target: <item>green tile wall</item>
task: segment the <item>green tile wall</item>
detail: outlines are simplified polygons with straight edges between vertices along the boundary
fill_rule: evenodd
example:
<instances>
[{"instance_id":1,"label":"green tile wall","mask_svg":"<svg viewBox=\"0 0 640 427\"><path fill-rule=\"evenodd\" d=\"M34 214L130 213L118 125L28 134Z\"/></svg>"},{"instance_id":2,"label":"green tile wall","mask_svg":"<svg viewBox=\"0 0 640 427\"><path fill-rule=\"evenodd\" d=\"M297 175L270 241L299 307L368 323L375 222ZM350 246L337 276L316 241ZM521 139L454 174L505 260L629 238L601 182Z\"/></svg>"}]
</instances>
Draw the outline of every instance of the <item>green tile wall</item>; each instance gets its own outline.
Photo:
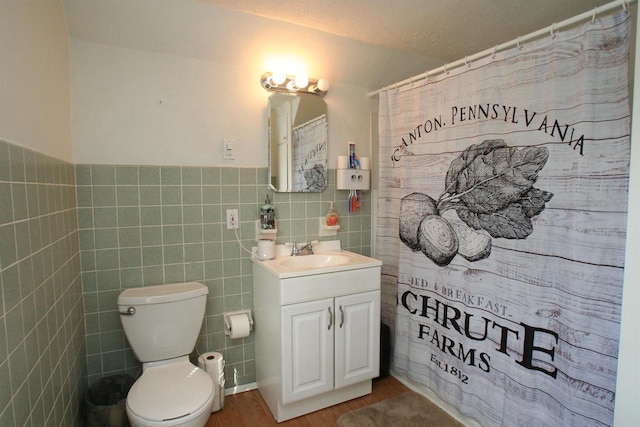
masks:
<instances>
[{"instance_id":1,"label":"green tile wall","mask_svg":"<svg viewBox=\"0 0 640 427\"><path fill-rule=\"evenodd\" d=\"M371 243L371 213L369 193L364 193L364 208L356 214L347 214L347 191L335 191L335 170L328 186L322 193L272 193L266 185L267 168L244 168L95 165L76 165L78 216L85 311L88 375L90 381L107 374L125 372L136 376L141 369L125 338L117 312L117 296L123 289L147 285L195 280L205 284L209 289L205 318L196 352L219 351L226 357L226 387L255 382L253 334L246 339L230 340L223 334L223 312L252 308L252 266L249 255L241 249L234 231L226 229L226 209L239 209L240 227L238 234L244 247L255 245L255 222L259 216L259 208L268 192L274 204L278 227L278 242L319 240L318 217L325 216L330 202L335 200L341 226L338 236L343 248L369 255Z\"/></svg>"},{"instance_id":2,"label":"green tile wall","mask_svg":"<svg viewBox=\"0 0 640 427\"><path fill-rule=\"evenodd\" d=\"M79 426L81 417L80 405L86 389L85 336L77 223L74 165L0 140L0 422L0 426Z\"/></svg>"}]
</instances>

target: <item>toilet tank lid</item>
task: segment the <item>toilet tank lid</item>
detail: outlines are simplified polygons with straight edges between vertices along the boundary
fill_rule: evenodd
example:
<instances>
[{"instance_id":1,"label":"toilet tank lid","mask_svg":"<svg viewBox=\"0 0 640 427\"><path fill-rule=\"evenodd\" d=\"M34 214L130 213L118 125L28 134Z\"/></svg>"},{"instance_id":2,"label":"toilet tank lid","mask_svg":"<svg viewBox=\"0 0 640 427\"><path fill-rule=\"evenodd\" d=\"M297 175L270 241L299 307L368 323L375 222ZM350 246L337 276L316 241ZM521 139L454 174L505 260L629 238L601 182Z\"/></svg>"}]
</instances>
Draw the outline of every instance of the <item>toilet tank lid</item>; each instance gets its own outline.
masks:
<instances>
[{"instance_id":1,"label":"toilet tank lid","mask_svg":"<svg viewBox=\"0 0 640 427\"><path fill-rule=\"evenodd\" d=\"M156 304L195 298L201 296L208 294L208 288L202 284L197 282L187 282L183 283L166 284L127 289L121 293L118 298L118 305L135 305Z\"/></svg>"}]
</instances>

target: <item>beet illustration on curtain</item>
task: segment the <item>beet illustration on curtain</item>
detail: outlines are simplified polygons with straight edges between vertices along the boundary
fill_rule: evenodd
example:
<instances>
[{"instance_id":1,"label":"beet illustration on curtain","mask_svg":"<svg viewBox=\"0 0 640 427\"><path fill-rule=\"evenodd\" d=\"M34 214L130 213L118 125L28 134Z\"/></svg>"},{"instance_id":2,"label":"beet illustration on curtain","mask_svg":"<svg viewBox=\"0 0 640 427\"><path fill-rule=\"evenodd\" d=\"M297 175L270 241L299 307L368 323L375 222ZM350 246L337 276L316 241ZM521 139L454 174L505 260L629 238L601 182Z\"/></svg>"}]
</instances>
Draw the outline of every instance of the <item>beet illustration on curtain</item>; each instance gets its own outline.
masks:
<instances>
[{"instance_id":1,"label":"beet illustration on curtain","mask_svg":"<svg viewBox=\"0 0 640 427\"><path fill-rule=\"evenodd\" d=\"M549 151L544 147L530 147L519 149L507 147L503 140L488 140L479 145L470 146L452 162L446 176L445 190L436 201L426 194L412 193L401 200L399 232L401 240L411 249L420 250L437 265L447 265L457 253L470 261L478 261L490 255L492 239L473 230L485 230L493 237L524 239L533 231L531 218L541 213L553 194L533 187L539 171L547 161ZM459 219L445 216L449 210L455 210Z\"/></svg>"},{"instance_id":2,"label":"beet illustration on curtain","mask_svg":"<svg viewBox=\"0 0 640 427\"><path fill-rule=\"evenodd\" d=\"M393 329L393 369L431 390L466 416L484 425L601 426L613 424L625 244L630 150L628 82L629 14L621 11L477 61L423 81L380 93L379 207L376 234L376 257L382 260L382 317Z\"/></svg>"}]
</instances>

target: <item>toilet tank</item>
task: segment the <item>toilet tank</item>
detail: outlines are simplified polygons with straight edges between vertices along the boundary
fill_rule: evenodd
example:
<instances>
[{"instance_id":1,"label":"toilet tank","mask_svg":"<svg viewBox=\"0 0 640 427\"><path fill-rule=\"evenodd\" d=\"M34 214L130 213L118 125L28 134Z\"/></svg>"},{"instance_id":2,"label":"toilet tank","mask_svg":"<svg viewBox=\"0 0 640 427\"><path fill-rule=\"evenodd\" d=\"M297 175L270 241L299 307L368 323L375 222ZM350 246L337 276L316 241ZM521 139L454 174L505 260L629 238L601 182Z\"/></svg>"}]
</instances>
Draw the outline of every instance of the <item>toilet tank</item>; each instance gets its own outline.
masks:
<instances>
[{"instance_id":1,"label":"toilet tank","mask_svg":"<svg viewBox=\"0 0 640 427\"><path fill-rule=\"evenodd\" d=\"M127 289L120 294L117 302L121 321L128 340L137 358L141 362L159 361L190 354L194 349L204 317L208 287L196 282L188 282Z\"/></svg>"}]
</instances>

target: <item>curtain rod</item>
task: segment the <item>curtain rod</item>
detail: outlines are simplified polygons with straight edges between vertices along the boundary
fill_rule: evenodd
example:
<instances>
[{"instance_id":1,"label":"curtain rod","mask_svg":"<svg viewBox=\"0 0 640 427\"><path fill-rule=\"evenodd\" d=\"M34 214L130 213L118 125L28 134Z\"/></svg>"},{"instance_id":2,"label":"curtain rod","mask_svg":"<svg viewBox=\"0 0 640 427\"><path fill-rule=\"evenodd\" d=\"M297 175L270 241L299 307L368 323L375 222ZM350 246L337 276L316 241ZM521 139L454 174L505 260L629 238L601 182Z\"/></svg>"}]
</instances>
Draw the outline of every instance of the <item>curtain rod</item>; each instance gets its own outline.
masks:
<instances>
[{"instance_id":1,"label":"curtain rod","mask_svg":"<svg viewBox=\"0 0 640 427\"><path fill-rule=\"evenodd\" d=\"M495 55L496 51L501 51L515 46L519 46L523 43L540 37L546 34L555 37L556 32L563 28L585 21L589 19L595 21L597 14L610 11L618 7L622 7L625 11L629 11L629 4L639 0L616 0L599 7L595 7L592 11L588 11L567 19L526 35L496 46L447 64L412 77L368 93L368 97L373 97L386 90L403 86L441 73L450 71L463 65L468 65L472 62L490 55Z\"/></svg>"},{"instance_id":2,"label":"curtain rod","mask_svg":"<svg viewBox=\"0 0 640 427\"><path fill-rule=\"evenodd\" d=\"M303 128L318 124L323 124L322 121L326 122L326 114L323 114L310 120L306 122L291 128L295 131L299 130Z\"/></svg>"}]
</instances>

